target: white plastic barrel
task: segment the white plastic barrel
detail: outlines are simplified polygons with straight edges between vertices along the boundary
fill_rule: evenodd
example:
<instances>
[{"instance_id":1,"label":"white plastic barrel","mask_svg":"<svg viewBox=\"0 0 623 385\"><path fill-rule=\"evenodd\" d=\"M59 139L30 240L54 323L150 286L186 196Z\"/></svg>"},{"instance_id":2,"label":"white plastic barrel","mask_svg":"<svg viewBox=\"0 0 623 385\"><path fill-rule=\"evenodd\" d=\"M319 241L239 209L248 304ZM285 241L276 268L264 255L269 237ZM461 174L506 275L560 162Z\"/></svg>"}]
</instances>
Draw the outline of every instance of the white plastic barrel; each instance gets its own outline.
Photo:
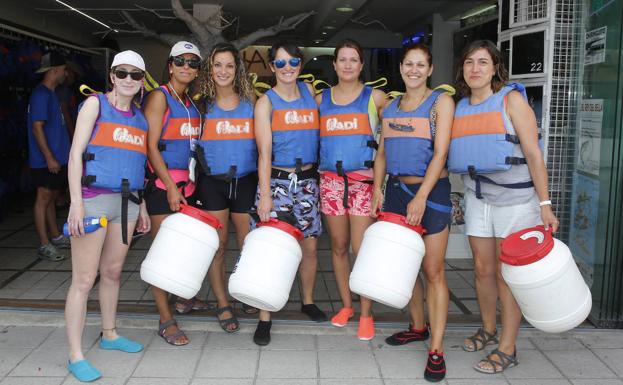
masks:
<instances>
[{"instance_id":1,"label":"white plastic barrel","mask_svg":"<svg viewBox=\"0 0 623 385\"><path fill-rule=\"evenodd\" d=\"M219 239L216 229L223 227L217 219L203 211L183 204L180 211L167 217L162 223L157 235L153 242L140 270L141 279L152 285L183 298L189 299L195 296L200 289L206 274L219 245Z\"/></svg>"},{"instance_id":2,"label":"white plastic barrel","mask_svg":"<svg viewBox=\"0 0 623 385\"><path fill-rule=\"evenodd\" d=\"M591 293L574 261L569 248L562 242L552 237L551 232L545 230L543 226L536 226L511 234L503 241L500 259L503 263L501 269L503 277L513 294L526 320L536 328L546 332L559 333L572 329L582 323L590 312L592 304Z\"/></svg>"},{"instance_id":3,"label":"white plastic barrel","mask_svg":"<svg viewBox=\"0 0 623 385\"><path fill-rule=\"evenodd\" d=\"M279 220L272 218L267 222L258 222L257 227L246 236L239 259L229 279L228 289L231 296L244 303L260 309L275 312L283 308L287 302L302 256L299 240L303 239L303 234L293 226Z\"/></svg>"},{"instance_id":4,"label":"white plastic barrel","mask_svg":"<svg viewBox=\"0 0 623 385\"><path fill-rule=\"evenodd\" d=\"M403 308L409 303L425 251L425 247L421 235L424 231L421 226L411 226L407 224L404 216L393 213L385 212L378 215L378 221L370 226L366 231L350 277L349 284L351 291L380 303L399 309Z\"/></svg>"}]
</instances>

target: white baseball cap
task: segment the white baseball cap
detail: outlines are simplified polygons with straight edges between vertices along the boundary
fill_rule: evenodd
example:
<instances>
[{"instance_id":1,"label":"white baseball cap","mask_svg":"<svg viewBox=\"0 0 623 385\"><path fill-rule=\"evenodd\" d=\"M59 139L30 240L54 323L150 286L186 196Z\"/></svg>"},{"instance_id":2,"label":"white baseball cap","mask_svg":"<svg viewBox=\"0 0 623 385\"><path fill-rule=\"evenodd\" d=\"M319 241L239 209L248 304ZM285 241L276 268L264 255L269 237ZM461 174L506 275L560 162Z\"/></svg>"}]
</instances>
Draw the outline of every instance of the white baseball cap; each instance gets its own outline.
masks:
<instances>
[{"instance_id":1,"label":"white baseball cap","mask_svg":"<svg viewBox=\"0 0 623 385\"><path fill-rule=\"evenodd\" d=\"M179 41L171 49L169 57L175 57L187 53L195 54L197 56L202 60L202 57L198 48L195 44L185 41Z\"/></svg>"},{"instance_id":2,"label":"white baseball cap","mask_svg":"<svg viewBox=\"0 0 623 385\"><path fill-rule=\"evenodd\" d=\"M114 56L113 61L111 65L111 69L119 65L126 64L134 66L138 68L143 71L145 71L145 64L143 58L139 54L134 51L130 50L126 50L119 53Z\"/></svg>"}]
</instances>

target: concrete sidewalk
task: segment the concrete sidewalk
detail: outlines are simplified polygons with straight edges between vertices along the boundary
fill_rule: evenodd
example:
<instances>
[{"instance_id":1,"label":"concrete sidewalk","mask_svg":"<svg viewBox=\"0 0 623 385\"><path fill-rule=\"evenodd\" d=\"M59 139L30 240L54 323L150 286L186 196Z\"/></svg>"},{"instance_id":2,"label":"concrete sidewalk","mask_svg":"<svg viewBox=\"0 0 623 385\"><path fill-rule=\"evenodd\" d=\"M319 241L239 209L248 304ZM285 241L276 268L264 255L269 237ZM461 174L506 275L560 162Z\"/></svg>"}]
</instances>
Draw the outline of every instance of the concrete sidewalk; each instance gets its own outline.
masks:
<instances>
[{"instance_id":1,"label":"concrete sidewalk","mask_svg":"<svg viewBox=\"0 0 623 385\"><path fill-rule=\"evenodd\" d=\"M192 343L183 347L171 347L155 334L157 318L153 316L121 315L118 322L121 333L144 343L147 349L135 355L101 350L98 346L99 315L89 314L83 344L87 357L104 375L96 384L151 385L282 385L403 385L426 384L423 376L427 347L425 343L414 343L401 347L385 345L384 338L396 330L397 324L379 324L376 338L368 343L356 340L356 324L341 330L326 324L296 321L275 321L271 344L261 348L251 342L256 322L249 320L243 321L241 331L232 335L224 333L212 317L179 317L180 324L188 333ZM623 385L623 331L587 329L552 336L532 329L522 329L518 343L520 365L499 375L484 375L473 370L472 366L484 356L484 352L466 353L459 348L464 336L473 333L476 329L454 326L449 328L446 340L447 379L444 384L583 385ZM0 385L35 384L50 385L78 383L66 371L67 345L62 313L54 311L38 312L4 308L0 313Z\"/></svg>"}]
</instances>

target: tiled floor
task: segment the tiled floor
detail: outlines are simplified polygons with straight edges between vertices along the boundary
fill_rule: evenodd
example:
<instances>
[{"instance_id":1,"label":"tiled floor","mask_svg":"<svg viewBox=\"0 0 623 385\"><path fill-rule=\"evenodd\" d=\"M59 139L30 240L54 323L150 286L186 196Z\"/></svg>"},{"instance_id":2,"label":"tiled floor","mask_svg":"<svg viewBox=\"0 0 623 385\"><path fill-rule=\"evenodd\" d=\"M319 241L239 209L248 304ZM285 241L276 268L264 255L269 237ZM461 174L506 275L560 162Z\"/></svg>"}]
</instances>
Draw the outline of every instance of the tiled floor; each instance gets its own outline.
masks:
<instances>
[{"instance_id":1,"label":"tiled floor","mask_svg":"<svg viewBox=\"0 0 623 385\"><path fill-rule=\"evenodd\" d=\"M71 261L53 262L39 260L36 256L37 239L30 210L26 208L20 213L10 213L0 224L0 307L23 307L59 309L63 307L71 275ZM478 323L478 308L473 281L473 265L470 259L447 259L446 269L451 299L449 311L449 322L454 323ZM119 310L125 312L155 313L149 285L141 281L139 273L141 263L146 254L151 242L150 236L144 236L134 244L127 257L122 276ZM317 280L315 291L315 300L320 308L330 313L337 311L341 306L334 275L332 271L329 240L324 234L319 241L319 262ZM294 319L303 319L299 311L301 298L299 283L295 282L290 295L290 300L283 311L276 315L277 318ZM376 319L380 321L406 321L404 310L398 310L376 303L374 308ZM226 258L227 271L229 275L238 254L234 234L231 232ZM198 296L213 302L214 297L207 280ZM97 305L97 285L90 295L89 307L96 309ZM66 216L66 212L59 212L59 223ZM239 308L241 304L234 304Z\"/></svg>"}]
</instances>

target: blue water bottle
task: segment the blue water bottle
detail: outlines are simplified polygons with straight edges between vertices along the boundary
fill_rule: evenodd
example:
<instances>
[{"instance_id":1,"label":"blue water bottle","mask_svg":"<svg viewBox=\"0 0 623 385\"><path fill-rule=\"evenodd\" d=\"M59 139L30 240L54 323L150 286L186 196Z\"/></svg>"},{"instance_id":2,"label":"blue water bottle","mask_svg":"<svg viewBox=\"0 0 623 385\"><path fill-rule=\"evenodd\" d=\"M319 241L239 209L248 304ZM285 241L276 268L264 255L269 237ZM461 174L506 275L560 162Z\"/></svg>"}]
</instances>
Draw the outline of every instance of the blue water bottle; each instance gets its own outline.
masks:
<instances>
[{"instance_id":1,"label":"blue water bottle","mask_svg":"<svg viewBox=\"0 0 623 385\"><path fill-rule=\"evenodd\" d=\"M101 217L85 217L83 220L84 229L85 233L90 233L95 231L101 227L107 227L107 218L103 216ZM69 236L68 222L63 225L63 233L65 236Z\"/></svg>"}]
</instances>

